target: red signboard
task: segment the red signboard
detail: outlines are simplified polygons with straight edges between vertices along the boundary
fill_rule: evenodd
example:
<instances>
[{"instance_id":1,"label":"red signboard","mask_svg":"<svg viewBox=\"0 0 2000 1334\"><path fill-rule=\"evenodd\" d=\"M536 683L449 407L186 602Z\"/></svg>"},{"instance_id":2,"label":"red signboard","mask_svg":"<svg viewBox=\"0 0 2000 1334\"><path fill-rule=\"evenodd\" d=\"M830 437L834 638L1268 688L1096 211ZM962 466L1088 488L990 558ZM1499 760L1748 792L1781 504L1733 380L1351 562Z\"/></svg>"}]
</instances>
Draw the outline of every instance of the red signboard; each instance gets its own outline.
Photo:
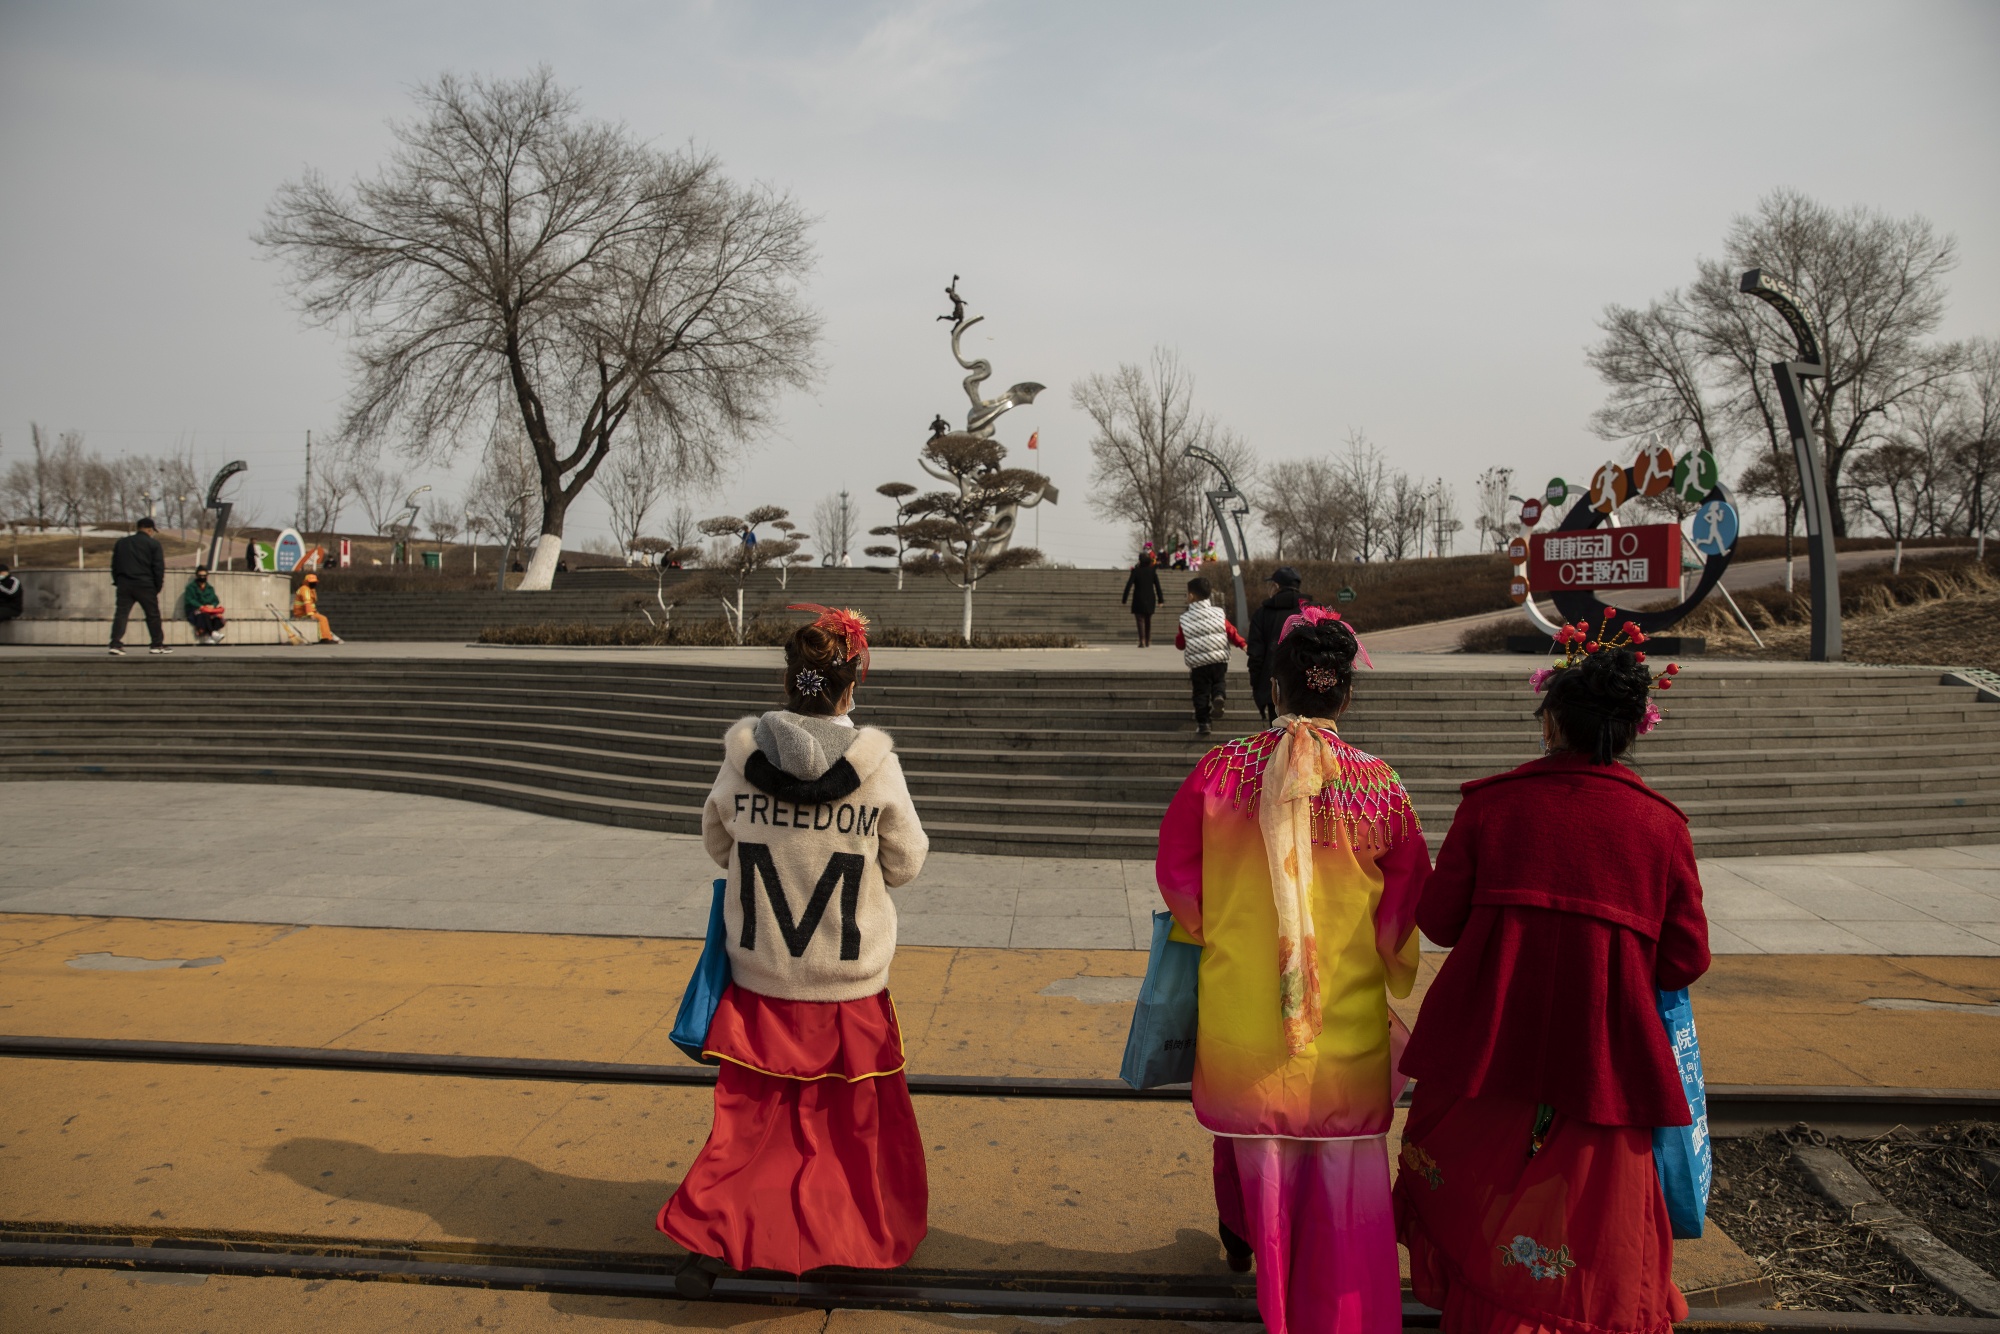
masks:
<instances>
[{"instance_id":1,"label":"red signboard","mask_svg":"<svg viewBox=\"0 0 2000 1334\"><path fill-rule=\"evenodd\" d=\"M1531 527L1540 521L1544 508L1544 501L1534 498L1530 498L1523 502L1520 514L1521 523Z\"/></svg>"},{"instance_id":2,"label":"red signboard","mask_svg":"<svg viewBox=\"0 0 2000 1334\"><path fill-rule=\"evenodd\" d=\"M1576 590L1646 589L1674 587L1680 575L1675 557L1680 530L1676 524L1661 524L1632 527L1564 530L1530 536L1529 582L1537 592Z\"/></svg>"}]
</instances>

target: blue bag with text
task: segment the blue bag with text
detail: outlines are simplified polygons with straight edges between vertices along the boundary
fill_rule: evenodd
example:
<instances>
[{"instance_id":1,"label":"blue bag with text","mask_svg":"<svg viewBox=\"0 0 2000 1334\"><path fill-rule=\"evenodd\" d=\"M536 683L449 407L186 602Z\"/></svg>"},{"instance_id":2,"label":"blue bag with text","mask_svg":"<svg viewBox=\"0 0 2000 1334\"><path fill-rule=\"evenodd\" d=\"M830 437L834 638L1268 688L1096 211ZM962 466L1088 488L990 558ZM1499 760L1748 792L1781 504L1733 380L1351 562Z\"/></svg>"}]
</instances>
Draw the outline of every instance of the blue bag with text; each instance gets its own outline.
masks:
<instances>
[{"instance_id":1,"label":"blue bag with text","mask_svg":"<svg viewBox=\"0 0 2000 1334\"><path fill-rule=\"evenodd\" d=\"M1170 939L1175 922L1170 912L1160 910L1154 914L1154 929L1147 971L1138 998L1120 1070L1120 1078L1136 1090L1189 1082L1193 1078L1198 1014L1198 978L1202 949L1192 942Z\"/></svg>"},{"instance_id":2,"label":"blue bag with text","mask_svg":"<svg viewBox=\"0 0 2000 1334\"><path fill-rule=\"evenodd\" d=\"M726 946L724 901L727 879L718 878L713 881L713 897L704 945L684 994L669 1039L690 1058L708 1064L719 1064L719 1059L706 1057L703 1053L710 1027L722 996L732 977Z\"/></svg>"},{"instance_id":3,"label":"blue bag with text","mask_svg":"<svg viewBox=\"0 0 2000 1334\"><path fill-rule=\"evenodd\" d=\"M1679 1071L1691 1117L1691 1125L1656 1127L1653 1133L1654 1159L1675 1238L1689 1239L1702 1237L1713 1168L1706 1113L1705 1084L1689 992L1684 990L1658 992L1658 1007Z\"/></svg>"}]
</instances>

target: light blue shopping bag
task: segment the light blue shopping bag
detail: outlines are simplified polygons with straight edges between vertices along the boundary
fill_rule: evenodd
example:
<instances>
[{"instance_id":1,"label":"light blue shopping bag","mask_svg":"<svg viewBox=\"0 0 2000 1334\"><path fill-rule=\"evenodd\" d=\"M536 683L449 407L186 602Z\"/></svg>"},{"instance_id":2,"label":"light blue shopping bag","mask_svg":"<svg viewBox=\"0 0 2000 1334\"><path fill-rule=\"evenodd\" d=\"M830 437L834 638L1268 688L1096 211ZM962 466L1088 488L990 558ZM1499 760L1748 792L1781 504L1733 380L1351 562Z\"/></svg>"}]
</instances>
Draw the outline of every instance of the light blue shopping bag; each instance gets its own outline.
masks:
<instances>
[{"instance_id":1,"label":"light blue shopping bag","mask_svg":"<svg viewBox=\"0 0 2000 1334\"><path fill-rule=\"evenodd\" d=\"M704 946L684 994L669 1039L692 1059L709 1064L719 1064L719 1059L704 1056L703 1052L711 1025L723 993L731 981L732 973L727 955L724 902L727 880L718 878L713 881L713 896Z\"/></svg>"},{"instance_id":2,"label":"light blue shopping bag","mask_svg":"<svg viewBox=\"0 0 2000 1334\"><path fill-rule=\"evenodd\" d=\"M1198 977L1202 950L1197 944L1169 939L1175 921L1168 911L1154 913L1154 929L1147 972L1137 1002L1120 1070L1121 1079L1136 1090L1189 1082L1194 1071L1198 1010Z\"/></svg>"},{"instance_id":3,"label":"light blue shopping bag","mask_svg":"<svg viewBox=\"0 0 2000 1334\"><path fill-rule=\"evenodd\" d=\"M1705 1083L1689 993L1684 990L1658 992L1659 1013L1675 1057L1691 1117L1691 1125L1654 1128L1654 1158L1675 1238L1699 1238L1703 1233L1713 1167L1706 1112Z\"/></svg>"}]
</instances>

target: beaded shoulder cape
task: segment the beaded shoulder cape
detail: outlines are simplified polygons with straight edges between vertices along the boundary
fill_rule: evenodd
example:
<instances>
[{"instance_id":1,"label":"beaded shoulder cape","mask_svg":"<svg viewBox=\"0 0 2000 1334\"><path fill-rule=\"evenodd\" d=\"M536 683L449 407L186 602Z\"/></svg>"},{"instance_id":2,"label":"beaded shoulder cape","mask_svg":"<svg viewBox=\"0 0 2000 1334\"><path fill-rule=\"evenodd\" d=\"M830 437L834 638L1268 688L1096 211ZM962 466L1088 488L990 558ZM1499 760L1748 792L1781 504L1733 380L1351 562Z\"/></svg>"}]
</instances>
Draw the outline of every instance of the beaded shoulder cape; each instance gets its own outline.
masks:
<instances>
[{"instance_id":1,"label":"beaded shoulder cape","mask_svg":"<svg viewBox=\"0 0 2000 1334\"><path fill-rule=\"evenodd\" d=\"M1328 728L1314 729L1332 746L1340 771L1311 802L1312 843L1319 846L1342 845L1381 853L1410 833L1421 833L1421 824L1396 771L1388 763L1349 744ZM1256 819L1265 770L1283 732L1277 728L1226 743L1210 751L1196 766L1206 790L1252 820Z\"/></svg>"}]
</instances>

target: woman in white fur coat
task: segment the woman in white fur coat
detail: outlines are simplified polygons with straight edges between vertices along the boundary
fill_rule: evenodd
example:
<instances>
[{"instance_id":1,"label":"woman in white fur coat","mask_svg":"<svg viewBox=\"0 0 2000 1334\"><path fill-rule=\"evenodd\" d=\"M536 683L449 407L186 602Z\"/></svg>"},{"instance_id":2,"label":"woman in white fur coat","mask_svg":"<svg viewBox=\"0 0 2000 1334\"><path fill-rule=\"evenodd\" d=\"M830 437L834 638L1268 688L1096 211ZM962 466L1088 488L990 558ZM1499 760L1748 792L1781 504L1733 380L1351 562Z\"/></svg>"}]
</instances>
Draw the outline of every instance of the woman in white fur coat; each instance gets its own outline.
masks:
<instances>
[{"instance_id":1,"label":"woman in white fur coat","mask_svg":"<svg viewBox=\"0 0 2000 1334\"><path fill-rule=\"evenodd\" d=\"M896 941L896 909L887 891L916 877L929 849L888 733L851 722L854 687L867 673L866 622L853 612L812 607L823 614L786 643L786 708L734 723L703 817L704 846L729 877L725 914L731 978L709 1031L704 1054L720 1060L712 1133L656 1225L691 1253L678 1284L690 1296L705 1295L719 1266L800 1273L825 1265L890 1269L906 1262L926 1233L928 1193L922 1142L904 1075L903 1044L886 983Z\"/></svg>"}]
</instances>

